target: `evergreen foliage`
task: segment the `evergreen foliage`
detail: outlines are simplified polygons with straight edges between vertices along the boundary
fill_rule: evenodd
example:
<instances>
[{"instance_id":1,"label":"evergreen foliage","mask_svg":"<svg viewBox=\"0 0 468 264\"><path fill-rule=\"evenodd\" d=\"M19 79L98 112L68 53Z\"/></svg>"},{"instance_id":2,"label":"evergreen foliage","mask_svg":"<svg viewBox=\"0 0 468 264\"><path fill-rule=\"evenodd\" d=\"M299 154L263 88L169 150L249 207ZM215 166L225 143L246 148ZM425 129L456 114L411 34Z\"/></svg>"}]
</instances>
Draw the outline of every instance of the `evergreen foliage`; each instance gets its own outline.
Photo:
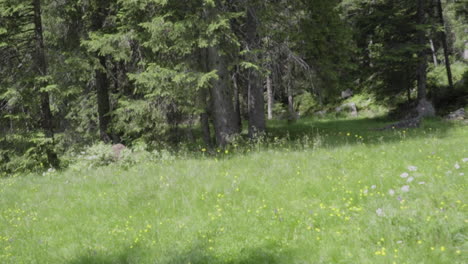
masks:
<instances>
[{"instance_id":1,"label":"evergreen foliage","mask_svg":"<svg viewBox=\"0 0 468 264\"><path fill-rule=\"evenodd\" d=\"M99 142L122 143L129 146L143 142L149 150L170 146L190 145L211 149L215 144L224 147L245 135L253 140L268 131L265 122L265 112L294 121L300 115L309 114L341 104L340 93L348 88L356 92L363 90L373 98L395 106L402 98L413 100L424 92L416 89L418 77L428 72L428 97L440 107L451 101L457 106L466 104L466 92L462 83L467 69L467 3L460 0L442 1L444 22L440 23L436 1L425 0L423 22L418 17L418 1L388 0L284 0L266 1L226 0L83 0L77 1L53 0L0 0L0 170L6 174L56 167L65 154ZM432 52L434 63L449 61L448 65L455 64L453 89L441 66L429 64L428 70L421 70L430 54L429 41L435 46ZM243 121L248 122L248 133L243 130Z\"/></svg>"}]
</instances>

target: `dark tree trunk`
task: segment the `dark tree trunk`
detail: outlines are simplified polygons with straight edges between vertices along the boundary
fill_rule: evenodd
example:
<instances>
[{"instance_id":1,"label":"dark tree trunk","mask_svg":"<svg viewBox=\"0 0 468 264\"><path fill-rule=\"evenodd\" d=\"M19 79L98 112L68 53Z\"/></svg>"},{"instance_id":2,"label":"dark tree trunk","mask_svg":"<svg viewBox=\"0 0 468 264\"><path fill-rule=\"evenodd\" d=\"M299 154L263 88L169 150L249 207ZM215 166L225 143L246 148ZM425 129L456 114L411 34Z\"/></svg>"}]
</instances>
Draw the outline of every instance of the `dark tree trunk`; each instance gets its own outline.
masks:
<instances>
[{"instance_id":1,"label":"dark tree trunk","mask_svg":"<svg viewBox=\"0 0 468 264\"><path fill-rule=\"evenodd\" d=\"M264 95L262 81L259 72L254 69L249 69L248 88L248 102L249 124L249 137L253 139L256 135L265 133L265 126ZM258 37L257 28L257 21L255 6L252 6L247 9L247 18L246 29L248 48L251 52L249 59L255 64L259 65L259 60L257 55L252 51L259 48L260 41Z\"/></svg>"},{"instance_id":2,"label":"dark tree trunk","mask_svg":"<svg viewBox=\"0 0 468 264\"><path fill-rule=\"evenodd\" d=\"M201 88L198 92L198 106L201 111L200 116L200 123L202 131L202 135L203 141L206 147L211 150L213 145L210 128L210 113L211 113L209 105L209 92L207 88ZM199 56L199 62L198 66L201 72L209 72L209 65L207 49L200 49L198 54Z\"/></svg>"},{"instance_id":3,"label":"dark tree trunk","mask_svg":"<svg viewBox=\"0 0 468 264\"><path fill-rule=\"evenodd\" d=\"M203 140L205 145L210 149L212 148L211 135L209 123L209 116L207 112L204 112L200 114L200 122L202 130L203 136Z\"/></svg>"},{"instance_id":4,"label":"dark tree trunk","mask_svg":"<svg viewBox=\"0 0 468 264\"><path fill-rule=\"evenodd\" d=\"M426 43L426 37L424 29L420 29L417 35L417 43L422 47L418 54L417 82L418 86L418 101L426 98L427 92L426 86L427 78L427 49L424 47ZM425 22L425 0L418 0L417 11L417 24L422 26Z\"/></svg>"},{"instance_id":5,"label":"dark tree trunk","mask_svg":"<svg viewBox=\"0 0 468 264\"><path fill-rule=\"evenodd\" d=\"M109 89L109 82L107 74L106 62L106 58L103 56L98 56L100 64L100 69L96 69L95 73L96 83L97 96L98 110L99 128L100 132L100 137L103 142L108 143L111 141L108 131L108 127L111 121L110 112Z\"/></svg>"},{"instance_id":6,"label":"dark tree trunk","mask_svg":"<svg viewBox=\"0 0 468 264\"><path fill-rule=\"evenodd\" d=\"M220 49L221 44L216 44L215 46L207 47L206 52L207 62L206 67L208 71L216 71L218 78L212 81L210 90L211 94L211 112L213 119L214 128L215 132L216 144L222 147L226 146L231 140L234 135L238 134L240 128L236 120L236 115L234 109L233 96L231 88L229 84L229 80L227 56L221 54ZM206 8L204 16L209 21L217 17L218 9L218 6Z\"/></svg>"},{"instance_id":7,"label":"dark tree trunk","mask_svg":"<svg viewBox=\"0 0 468 264\"><path fill-rule=\"evenodd\" d=\"M35 71L37 75L43 77L47 76L47 66L43 36L42 24L41 9L41 5L40 0L33 0L34 19L35 35ZM41 126L45 133L47 138L51 139L53 145L54 137L53 118L50 106L50 102L49 93L45 91L39 90L39 94L41 103L40 107L41 111ZM48 160L49 164L54 167L59 167L59 160L57 155L53 149L53 146L49 146L51 147L47 147L46 153ZM47 83L39 83L39 89L47 85Z\"/></svg>"},{"instance_id":8,"label":"dark tree trunk","mask_svg":"<svg viewBox=\"0 0 468 264\"><path fill-rule=\"evenodd\" d=\"M225 56L219 54L219 51L217 47L210 47L208 50L208 56L209 66L211 70L216 70L218 75L218 79L213 81L211 90L212 110L214 122L216 141L219 146L224 146L228 144L233 135L237 134L240 129L236 121L234 109L232 92L229 88L228 81L228 72L226 58Z\"/></svg>"},{"instance_id":9,"label":"dark tree trunk","mask_svg":"<svg viewBox=\"0 0 468 264\"><path fill-rule=\"evenodd\" d=\"M241 111L240 106L241 108L240 101L240 87L239 87L237 74L238 73L234 74L232 80L233 80L234 96L234 106L235 116L236 120L235 121L238 125L239 129L238 133L242 132L241 131L242 123Z\"/></svg>"},{"instance_id":10,"label":"dark tree trunk","mask_svg":"<svg viewBox=\"0 0 468 264\"><path fill-rule=\"evenodd\" d=\"M411 88L408 86L406 90L407 90L407 96L408 102L407 100L409 106L411 102Z\"/></svg>"},{"instance_id":11,"label":"dark tree trunk","mask_svg":"<svg viewBox=\"0 0 468 264\"><path fill-rule=\"evenodd\" d=\"M98 115L100 138L103 142L107 143L111 142L111 138L109 134L108 127L111 122L109 93L110 87L110 83L108 75L109 70L107 68L107 60L105 56L99 55L99 52L96 52L95 57L98 59L99 63L98 67L95 71L95 76L97 97L98 111ZM108 9L105 2L99 1L96 11L92 14L92 21L91 30L98 31L103 29Z\"/></svg>"},{"instance_id":12,"label":"dark tree trunk","mask_svg":"<svg viewBox=\"0 0 468 264\"><path fill-rule=\"evenodd\" d=\"M199 106L202 110L201 114L200 115L200 123L202 131L203 140L205 145L210 150L213 146L211 136L209 121L209 106L207 102L208 102L208 92L205 88L201 88L199 92Z\"/></svg>"},{"instance_id":13,"label":"dark tree trunk","mask_svg":"<svg viewBox=\"0 0 468 264\"><path fill-rule=\"evenodd\" d=\"M443 46L445 61L446 68L449 86L452 90L453 88L453 81L450 63L448 47L446 34L445 32L445 28L446 30L442 7L441 0L437 0L438 10L439 19L440 23L444 28L444 30L440 33L441 41Z\"/></svg>"}]
</instances>

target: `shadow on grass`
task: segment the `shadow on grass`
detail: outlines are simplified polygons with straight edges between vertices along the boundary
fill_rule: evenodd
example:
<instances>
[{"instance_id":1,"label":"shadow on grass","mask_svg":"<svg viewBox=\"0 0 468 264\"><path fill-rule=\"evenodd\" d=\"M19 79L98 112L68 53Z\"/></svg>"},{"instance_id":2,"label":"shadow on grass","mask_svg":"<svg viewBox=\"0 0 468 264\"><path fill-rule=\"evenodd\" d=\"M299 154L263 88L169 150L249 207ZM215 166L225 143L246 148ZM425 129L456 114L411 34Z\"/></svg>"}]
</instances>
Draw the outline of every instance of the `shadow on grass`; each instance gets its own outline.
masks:
<instances>
[{"instance_id":1,"label":"shadow on grass","mask_svg":"<svg viewBox=\"0 0 468 264\"><path fill-rule=\"evenodd\" d=\"M121 264L138 263L134 256L138 255L138 253L131 249L129 249L124 251L117 255L108 255L102 254L95 252L89 252L72 260L67 264Z\"/></svg>"},{"instance_id":2,"label":"shadow on grass","mask_svg":"<svg viewBox=\"0 0 468 264\"><path fill-rule=\"evenodd\" d=\"M272 245L268 245L255 248L243 249L234 256L216 256L210 253L209 247L203 246L196 246L189 251L182 254L176 254L173 258L166 262L162 262L165 264L181 264L185 263L198 264L274 264L291 263L291 258L289 254Z\"/></svg>"},{"instance_id":3,"label":"shadow on grass","mask_svg":"<svg viewBox=\"0 0 468 264\"><path fill-rule=\"evenodd\" d=\"M99 255L91 252L84 256L81 256L67 263L69 264L132 264L136 263L179 264L185 264L189 263L194 264L282 264L291 263L291 255L286 252L279 247L272 245L266 245L261 247L255 248L242 249L231 256L223 255L215 255L214 253L206 243L193 245L188 251L177 252L177 251L167 253L169 256L154 257L152 253L147 253L152 249L145 249L139 248L129 249L116 256L108 255Z\"/></svg>"},{"instance_id":4,"label":"shadow on grass","mask_svg":"<svg viewBox=\"0 0 468 264\"><path fill-rule=\"evenodd\" d=\"M384 118L366 118L362 119L344 119L328 120L304 119L292 124L288 124L287 121L273 121L269 123L268 130L268 136L270 141L273 137L284 138L291 142L296 142L302 140L307 136L310 140L320 138L322 146L333 147L358 143L375 144L384 143L388 143L416 138L434 137L443 138L448 134L449 130L458 125L451 122L446 122L439 119L424 119L420 128L398 129L381 131L377 130L395 122Z\"/></svg>"}]
</instances>

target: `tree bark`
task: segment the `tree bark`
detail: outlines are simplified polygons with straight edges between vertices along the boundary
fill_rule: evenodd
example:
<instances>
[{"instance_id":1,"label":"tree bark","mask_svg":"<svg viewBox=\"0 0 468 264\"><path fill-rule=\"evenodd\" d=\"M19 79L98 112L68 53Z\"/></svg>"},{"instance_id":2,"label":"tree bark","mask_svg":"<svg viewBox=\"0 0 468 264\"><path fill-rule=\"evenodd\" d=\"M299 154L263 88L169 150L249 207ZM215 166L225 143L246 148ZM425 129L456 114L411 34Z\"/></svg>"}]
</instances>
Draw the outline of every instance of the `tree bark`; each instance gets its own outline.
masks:
<instances>
[{"instance_id":1,"label":"tree bark","mask_svg":"<svg viewBox=\"0 0 468 264\"><path fill-rule=\"evenodd\" d=\"M436 67L438 66L438 62L436 54L436 52L433 41L432 39L429 39L431 49L432 53L432 55L435 68Z\"/></svg>"},{"instance_id":2,"label":"tree bark","mask_svg":"<svg viewBox=\"0 0 468 264\"><path fill-rule=\"evenodd\" d=\"M198 93L198 105L201 111L200 116L200 123L202 131L202 135L203 141L206 147L211 150L213 146L212 141L209 119L210 119L210 111L208 102L209 100L209 94L207 88L201 88ZM206 49L201 49L199 52L199 66L201 72L208 72L209 68L208 61L208 55Z\"/></svg>"},{"instance_id":3,"label":"tree bark","mask_svg":"<svg viewBox=\"0 0 468 264\"><path fill-rule=\"evenodd\" d=\"M426 38L425 31L421 28L417 34L417 44L421 45L421 49L418 54L417 82L418 86L418 101L426 98L427 92L426 86L427 78L427 49L424 47L426 43ZM425 22L425 0L418 0L417 7L417 24L422 26Z\"/></svg>"},{"instance_id":4,"label":"tree bark","mask_svg":"<svg viewBox=\"0 0 468 264\"><path fill-rule=\"evenodd\" d=\"M464 60L468 61L468 40L466 41L465 42L465 43L463 55Z\"/></svg>"},{"instance_id":5,"label":"tree bark","mask_svg":"<svg viewBox=\"0 0 468 264\"><path fill-rule=\"evenodd\" d=\"M222 147L227 145L233 137L240 129L236 121L232 98L232 92L229 88L228 81L227 58L219 53L218 47L208 47L208 57L209 65L211 70L216 70L218 75L218 79L213 81L211 90L212 106L216 140L217 144Z\"/></svg>"},{"instance_id":6,"label":"tree bark","mask_svg":"<svg viewBox=\"0 0 468 264\"><path fill-rule=\"evenodd\" d=\"M267 92L267 106L268 120L272 120L273 118L273 107L274 101L273 88L271 75L268 75L267 78L266 82Z\"/></svg>"},{"instance_id":7,"label":"tree bark","mask_svg":"<svg viewBox=\"0 0 468 264\"><path fill-rule=\"evenodd\" d=\"M209 116L207 112L202 112L200 115L200 122L203 135L203 140L205 145L210 149L212 148L211 135L209 123Z\"/></svg>"},{"instance_id":8,"label":"tree bark","mask_svg":"<svg viewBox=\"0 0 468 264\"><path fill-rule=\"evenodd\" d=\"M444 30L440 33L441 41L443 46L445 61L445 63L447 74L449 86L450 89L453 89L453 81L449 56L448 46L447 41L447 39L445 31L446 30L445 23L443 15L443 11L442 7L441 0L437 0L438 10L439 19L440 23L444 28Z\"/></svg>"},{"instance_id":9,"label":"tree bark","mask_svg":"<svg viewBox=\"0 0 468 264\"><path fill-rule=\"evenodd\" d=\"M108 131L108 127L111 121L110 112L109 89L109 80L107 75L106 58L103 56L98 56L99 61L101 68L95 70L96 85L97 95L98 113L100 137L103 142L108 143L111 141Z\"/></svg>"},{"instance_id":10,"label":"tree bark","mask_svg":"<svg viewBox=\"0 0 468 264\"><path fill-rule=\"evenodd\" d=\"M236 120L235 121L237 124L239 128L238 134L239 133L241 132L242 123L240 99L240 86L239 88L237 73L235 73L232 78L234 91L234 108L235 116Z\"/></svg>"},{"instance_id":11,"label":"tree bark","mask_svg":"<svg viewBox=\"0 0 468 264\"><path fill-rule=\"evenodd\" d=\"M407 92L407 102L409 106L411 102L411 88L408 86L406 90Z\"/></svg>"},{"instance_id":12,"label":"tree bark","mask_svg":"<svg viewBox=\"0 0 468 264\"><path fill-rule=\"evenodd\" d=\"M45 48L44 44L43 35L41 11L41 5L40 0L33 0L34 21L35 41L35 71L37 76L46 77L48 73L47 72L47 63L45 53ZM41 82L39 86L39 90L41 115L41 126L44 131L47 138L51 140L53 145L54 137L53 118L50 106L50 100L49 93L41 90L41 87L47 86L47 82ZM53 146L49 146L51 147L47 147L46 153L48 160L49 164L53 167L59 167L59 160L57 155L53 149Z\"/></svg>"},{"instance_id":13,"label":"tree bark","mask_svg":"<svg viewBox=\"0 0 468 264\"><path fill-rule=\"evenodd\" d=\"M111 122L109 93L110 87L110 83L108 75L107 60L105 56L99 55L99 52L93 55L99 60L99 66L95 71L95 76L97 97L98 115L100 138L103 142L107 143L111 142L111 138L109 134L108 127ZM91 19L92 21L91 30L96 31L102 30L104 26L105 21L107 12L107 7L105 2L99 0L97 8L93 14Z\"/></svg>"},{"instance_id":14,"label":"tree bark","mask_svg":"<svg viewBox=\"0 0 468 264\"><path fill-rule=\"evenodd\" d=\"M289 114L288 121L292 122L296 121L297 117L294 107L294 97L292 85L292 64L289 60L287 63L287 81L286 79L287 84L286 91L287 89L288 105L288 110Z\"/></svg>"},{"instance_id":15,"label":"tree bark","mask_svg":"<svg viewBox=\"0 0 468 264\"><path fill-rule=\"evenodd\" d=\"M287 92L288 94L288 106L289 116L288 120L292 122L296 120L296 114L294 108L294 99L291 85L289 81L288 82Z\"/></svg>"},{"instance_id":16,"label":"tree bark","mask_svg":"<svg viewBox=\"0 0 468 264\"><path fill-rule=\"evenodd\" d=\"M259 72L254 69L249 69L248 88L248 102L249 124L249 137L254 138L258 135L264 133L266 127L265 122L264 99L263 87ZM248 50L250 49L249 60L258 66L259 62L258 56L253 51L259 48L260 41L258 37L257 26L257 20L255 6L249 6L247 9L247 15L246 30Z\"/></svg>"}]
</instances>

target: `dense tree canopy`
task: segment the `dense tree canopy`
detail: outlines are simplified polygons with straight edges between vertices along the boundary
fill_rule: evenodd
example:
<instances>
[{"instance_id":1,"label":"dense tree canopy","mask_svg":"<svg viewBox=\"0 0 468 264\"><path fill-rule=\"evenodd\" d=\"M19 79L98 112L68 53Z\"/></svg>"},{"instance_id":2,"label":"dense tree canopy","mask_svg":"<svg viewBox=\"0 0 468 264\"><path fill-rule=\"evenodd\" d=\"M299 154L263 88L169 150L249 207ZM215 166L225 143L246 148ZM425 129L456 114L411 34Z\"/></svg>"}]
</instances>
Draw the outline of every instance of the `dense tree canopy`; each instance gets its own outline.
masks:
<instances>
[{"instance_id":1,"label":"dense tree canopy","mask_svg":"<svg viewBox=\"0 0 468 264\"><path fill-rule=\"evenodd\" d=\"M297 119L299 105L313 104L320 108L337 103L340 93L347 89L374 94L381 100L403 97L409 100L428 98L438 103L449 89L449 98L456 96L450 64L466 69L468 49L467 2L460 0L422 0L414 1L392 0L279 0L272 1L222 0L82 0L76 1L54 0L0 0L0 170L8 172L59 165L60 153L99 141L129 144L144 142L151 148L190 142L198 146L225 146L242 134L244 121L249 139L261 136L267 131L266 119L278 115L278 108L284 108L289 120ZM26 156L30 162L18 161Z\"/></svg>"}]
</instances>

